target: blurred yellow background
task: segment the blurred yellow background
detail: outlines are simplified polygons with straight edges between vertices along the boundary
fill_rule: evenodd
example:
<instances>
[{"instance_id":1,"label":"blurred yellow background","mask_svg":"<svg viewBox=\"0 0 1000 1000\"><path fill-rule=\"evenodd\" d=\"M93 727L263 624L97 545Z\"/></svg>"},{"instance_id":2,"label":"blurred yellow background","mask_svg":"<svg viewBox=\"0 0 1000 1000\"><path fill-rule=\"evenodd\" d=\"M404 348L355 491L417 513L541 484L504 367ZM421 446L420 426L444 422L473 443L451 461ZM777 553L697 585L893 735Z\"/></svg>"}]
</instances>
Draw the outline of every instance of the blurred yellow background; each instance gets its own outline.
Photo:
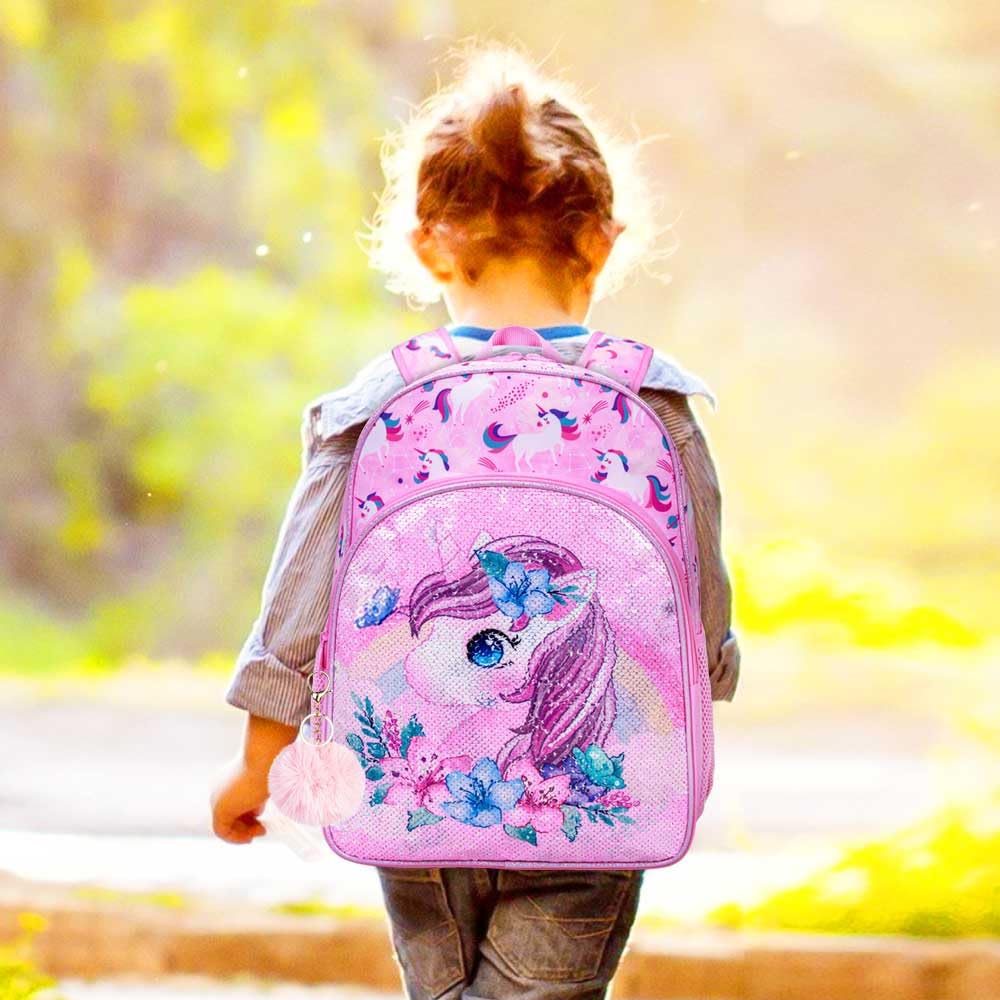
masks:
<instances>
[{"instance_id":1,"label":"blurred yellow background","mask_svg":"<svg viewBox=\"0 0 1000 1000\"><path fill-rule=\"evenodd\" d=\"M118 723L110 704L170 705L218 729L177 785L209 781L198 771L234 748L235 722L220 704L232 658L253 619L275 532L298 469L300 409L399 338L447 320L440 308L414 313L383 291L358 238L380 187L379 138L448 75L448 48L468 36L521 41L535 58L579 84L600 117L620 135L645 139L641 158L656 187L667 252L590 316L591 325L647 338L707 381L721 405L697 410L721 471L726 544L745 668L736 703L718 707L720 785L706 815L705 849L735 857L804 857L796 891L765 899L770 885L717 893L724 924L940 934L1000 934L997 807L1000 701L1000 519L996 515L1000 464L1000 6L968 0L679 0L629 3L425 2L5 0L0 8L0 441L0 672L11 695L0 751L12 756L39 713L56 712L69 691L87 698L66 715L65 740L92 721L95 781L111 767L97 748ZM149 836L170 818L145 814L117 828L77 801L52 818L26 778L3 777L0 823L31 873L31 831Z\"/></svg>"}]
</instances>

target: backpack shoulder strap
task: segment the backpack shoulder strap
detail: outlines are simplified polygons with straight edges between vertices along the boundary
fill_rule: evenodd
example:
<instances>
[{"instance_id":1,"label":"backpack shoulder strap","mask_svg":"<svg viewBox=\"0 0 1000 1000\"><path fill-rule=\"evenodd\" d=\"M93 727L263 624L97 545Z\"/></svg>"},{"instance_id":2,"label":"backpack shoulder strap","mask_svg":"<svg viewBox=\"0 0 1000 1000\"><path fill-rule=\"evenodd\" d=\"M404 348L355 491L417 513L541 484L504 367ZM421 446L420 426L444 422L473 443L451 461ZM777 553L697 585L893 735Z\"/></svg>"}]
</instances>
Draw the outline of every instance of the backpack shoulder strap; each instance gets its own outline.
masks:
<instances>
[{"instance_id":1,"label":"backpack shoulder strap","mask_svg":"<svg viewBox=\"0 0 1000 1000\"><path fill-rule=\"evenodd\" d=\"M653 358L653 348L645 344L626 338L616 338L602 331L594 331L584 348L577 363L580 367L600 373L625 385L634 392L639 391Z\"/></svg>"},{"instance_id":2,"label":"backpack shoulder strap","mask_svg":"<svg viewBox=\"0 0 1000 1000\"><path fill-rule=\"evenodd\" d=\"M419 381L437 369L460 362L462 358L449 332L443 327L413 337L392 349L392 356L405 383L409 384Z\"/></svg>"}]
</instances>

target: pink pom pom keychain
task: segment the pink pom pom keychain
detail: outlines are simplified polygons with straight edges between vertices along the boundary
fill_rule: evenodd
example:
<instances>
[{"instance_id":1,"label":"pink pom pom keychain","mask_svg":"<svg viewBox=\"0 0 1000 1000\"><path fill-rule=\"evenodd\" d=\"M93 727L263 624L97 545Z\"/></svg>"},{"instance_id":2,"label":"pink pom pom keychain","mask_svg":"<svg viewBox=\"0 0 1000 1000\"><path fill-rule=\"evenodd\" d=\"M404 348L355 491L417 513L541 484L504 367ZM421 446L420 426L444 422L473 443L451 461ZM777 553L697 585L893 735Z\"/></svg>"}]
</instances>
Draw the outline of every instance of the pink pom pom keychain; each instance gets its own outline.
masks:
<instances>
[{"instance_id":1,"label":"pink pom pom keychain","mask_svg":"<svg viewBox=\"0 0 1000 1000\"><path fill-rule=\"evenodd\" d=\"M321 711L321 701L329 691L330 677L326 671L318 671L314 677L314 687L318 684L323 688L312 692L313 711L302 723L297 739L278 754L269 770L268 783L270 796L281 813L298 823L315 826L337 826L347 821L361 806L365 789L365 778L360 763L347 745L332 740L332 721Z\"/></svg>"}]
</instances>

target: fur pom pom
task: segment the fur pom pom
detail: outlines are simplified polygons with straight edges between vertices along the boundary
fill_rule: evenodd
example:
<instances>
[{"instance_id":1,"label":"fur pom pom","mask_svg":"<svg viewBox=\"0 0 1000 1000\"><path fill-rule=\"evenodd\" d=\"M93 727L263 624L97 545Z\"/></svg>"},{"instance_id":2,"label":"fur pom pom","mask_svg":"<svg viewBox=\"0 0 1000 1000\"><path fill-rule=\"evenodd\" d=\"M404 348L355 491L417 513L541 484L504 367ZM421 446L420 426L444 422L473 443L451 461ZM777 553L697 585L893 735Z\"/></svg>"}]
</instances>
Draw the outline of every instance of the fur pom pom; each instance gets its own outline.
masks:
<instances>
[{"instance_id":1,"label":"fur pom pom","mask_svg":"<svg viewBox=\"0 0 1000 1000\"><path fill-rule=\"evenodd\" d=\"M298 739L281 751L272 764L268 778L269 792L276 807L285 815L298 823L317 826L338 825L351 817L361 805L365 789L365 778L360 764L352 751L345 744L330 742L320 746Z\"/></svg>"}]
</instances>

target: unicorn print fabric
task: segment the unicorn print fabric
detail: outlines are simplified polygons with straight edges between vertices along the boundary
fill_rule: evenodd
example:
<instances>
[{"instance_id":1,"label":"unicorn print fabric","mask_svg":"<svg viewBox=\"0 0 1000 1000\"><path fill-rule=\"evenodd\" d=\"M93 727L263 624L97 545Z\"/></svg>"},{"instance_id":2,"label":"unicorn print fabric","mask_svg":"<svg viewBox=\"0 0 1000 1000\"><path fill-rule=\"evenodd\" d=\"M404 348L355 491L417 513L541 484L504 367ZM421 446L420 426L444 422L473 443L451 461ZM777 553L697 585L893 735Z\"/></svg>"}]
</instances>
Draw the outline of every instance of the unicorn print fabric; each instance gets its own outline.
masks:
<instances>
[{"instance_id":1,"label":"unicorn print fabric","mask_svg":"<svg viewBox=\"0 0 1000 1000\"><path fill-rule=\"evenodd\" d=\"M344 508L329 618L317 659L318 705L335 740L351 749L364 774L365 790L358 810L324 832L331 849L352 860L381 865L479 865L524 867L650 867L676 862L687 850L711 783L711 705L704 640L697 608L697 557L694 528L679 462L660 420L631 390L651 360L649 349L630 340L594 335L595 369L566 364L532 351L538 335L524 328L509 328L475 360L457 361L453 344L437 330L396 349L406 383L368 420L355 454L347 484L355 501Z\"/></svg>"}]
</instances>

